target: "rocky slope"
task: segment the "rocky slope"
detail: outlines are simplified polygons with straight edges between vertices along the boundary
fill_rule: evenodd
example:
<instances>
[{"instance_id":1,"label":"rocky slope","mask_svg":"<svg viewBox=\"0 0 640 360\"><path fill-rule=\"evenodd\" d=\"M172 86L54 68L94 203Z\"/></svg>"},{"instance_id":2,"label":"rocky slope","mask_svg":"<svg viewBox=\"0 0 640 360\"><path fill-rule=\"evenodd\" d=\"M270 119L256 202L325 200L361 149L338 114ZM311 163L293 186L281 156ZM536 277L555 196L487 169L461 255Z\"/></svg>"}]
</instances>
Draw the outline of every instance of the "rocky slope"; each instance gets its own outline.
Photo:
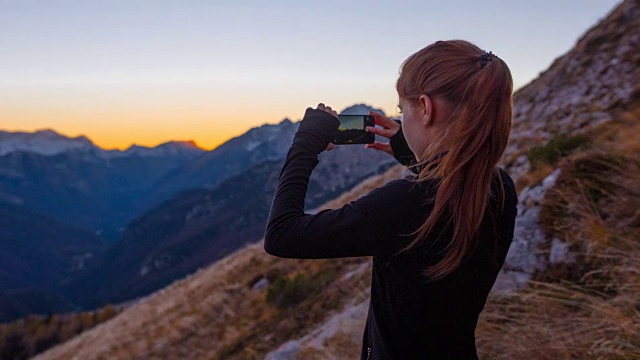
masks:
<instances>
[{"instance_id":1,"label":"rocky slope","mask_svg":"<svg viewBox=\"0 0 640 360\"><path fill-rule=\"evenodd\" d=\"M515 104L512 134L510 144L505 154L505 160L509 167L514 178L527 171L529 164L524 154L531 146L547 142L555 133L566 133L575 134L583 132L608 121L640 98L640 7L637 0L627 0L614 9L605 19L585 33L568 53L556 59L549 69L545 71L533 82L520 90L514 96Z\"/></svg>"},{"instance_id":2,"label":"rocky slope","mask_svg":"<svg viewBox=\"0 0 640 360\"><path fill-rule=\"evenodd\" d=\"M58 287L67 282L88 266L94 258L101 256L108 245L93 233L64 224L51 217L31 211L23 206L0 203L0 285L0 322L4 322L33 313L54 313L74 310L61 298Z\"/></svg>"}]
</instances>

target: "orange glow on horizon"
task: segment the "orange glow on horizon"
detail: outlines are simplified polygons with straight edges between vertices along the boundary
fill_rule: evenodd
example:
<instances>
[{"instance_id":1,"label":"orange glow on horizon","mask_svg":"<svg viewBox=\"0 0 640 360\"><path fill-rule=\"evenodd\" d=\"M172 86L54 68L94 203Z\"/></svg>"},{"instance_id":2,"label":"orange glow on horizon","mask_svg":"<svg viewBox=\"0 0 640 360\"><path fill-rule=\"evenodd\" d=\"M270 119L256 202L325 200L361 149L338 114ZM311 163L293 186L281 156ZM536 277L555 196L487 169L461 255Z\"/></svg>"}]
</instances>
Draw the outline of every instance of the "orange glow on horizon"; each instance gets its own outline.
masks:
<instances>
[{"instance_id":1,"label":"orange glow on horizon","mask_svg":"<svg viewBox=\"0 0 640 360\"><path fill-rule=\"evenodd\" d=\"M94 115L89 117L68 117L58 118L53 122L51 117L45 116L28 111L13 112L1 111L0 116L0 130L15 132L32 132L46 129L50 129L64 136L72 138L83 135L90 139L96 145L106 150L117 149L123 150L134 144L149 147L153 147L171 141L193 141L200 147L207 150L211 150L234 137L241 135L252 127L263 125L268 121L257 121L251 122L241 116L208 116L201 114L182 115L188 120L182 120L171 119L171 115L150 114L146 116L134 116L130 114L120 117L110 114L98 117ZM268 123L279 123L284 117L279 120L273 120ZM92 118L91 122L81 119ZM136 119L134 120L117 120L122 119Z\"/></svg>"},{"instance_id":2,"label":"orange glow on horizon","mask_svg":"<svg viewBox=\"0 0 640 360\"><path fill-rule=\"evenodd\" d=\"M250 125L246 125L238 120L237 125L225 123L225 121L212 119L209 123L193 124L183 127L168 123L164 123L165 126L158 126L164 122L156 122L150 125L148 121L138 120L132 127L131 123L117 126L105 126L101 124L95 125L81 129L76 126L54 126L44 125L9 127L2 126L0 130L12 132L33 132L48 129L67 137L72 138L80 136L85 136L97 146L106 150L125 150L133 145L149 147L155 147L161 144L172 141L193 141L197 146L206 150L212 150L233 138L241 135L253 127L264 125L265 123ZM6 124L5 120L0 115L0 123ZM271 123L278 123L278 120Z\"/></svg>"},{"instance_id":3,"label":"orange glow on horizon","mask_svg":"<svg viewBox=\"0 0 640 360\"><path fill-rule=\"evenodd\" d=\"M85 136L102 149L125 149L134 144L151 147L170 141L193 141L199 146L207 150L213 149L234 137L240 136L251 128L267 124L276 124L287 118L296 121L302 117L306 108L317 104L318 98L337 109L342 109L355 103L364 102L356 99L368 99L367 103L386 110L395 106L396 101L393 87L388 86L389 94L384 96L376 96L374 89L383 86L371 87L360 93L354 92L355 99L345 99L344 95L331 93L328 97L320 88L309 92L298 91L295 96L283 96L279 90L270 92L260 88L253 93L228 88L226 92L206 86L198 87L177 84L171 87L158 87L151 85L129 86L9 86L4 90L0 89L0 130L32 132L43 129L51 129L67 137Z\"/></svg>"},{"instance_id":4,"label":"orange glow on horizon","mask_svg":"<svg viewBox=\"0 0 640 360\"><path fill-rule=\"evenodd\" d=\"M121 98L109 98L108 94L93 94L89 97L86 92L82 98L76 94L53 95L47 90L47 98L21 95L0 104L0 130L31 132L44 129L51 129L67 137L87 136L95 145L107 150L116 149L124 150L134 144L149 147L153 147L169 141L193 141L200 147L207 150L212 150L232 138L242 135L251 128L267 124L276 124L287 118L297 122L302 116L306 108L315 101L303 98L282 100L278 103L270 99L266 99L252 103L237 104L238 100L226 102L220 99L216 102L202 96L175 99L163 96L128 103ZM337 99L327 99L326 103L340 109L353 104L354 102L341 104ZM292 113L291 109L299 110Z\"/></svg>"}]
</instances>

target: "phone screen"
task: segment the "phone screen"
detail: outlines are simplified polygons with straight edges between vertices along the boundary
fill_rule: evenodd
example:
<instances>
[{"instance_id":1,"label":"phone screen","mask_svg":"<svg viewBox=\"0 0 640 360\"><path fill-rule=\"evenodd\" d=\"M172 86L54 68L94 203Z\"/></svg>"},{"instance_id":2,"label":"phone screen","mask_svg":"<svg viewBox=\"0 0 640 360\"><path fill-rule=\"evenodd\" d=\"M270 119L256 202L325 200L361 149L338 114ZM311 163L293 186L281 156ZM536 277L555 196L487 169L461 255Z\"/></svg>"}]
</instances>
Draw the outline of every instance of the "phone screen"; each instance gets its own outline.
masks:
<instances>
[{"instance_id":1,"label":"phone screen","mask_svg":"<svg viewBox=\"0 0 640 360\"><path fill-rule=\"evenodd\" d=\"M365 126L375 126L373 117L370 115L339 115L339 121L340 121L333 143L336 144L366 144L374 142L374 134L370 133L365 130Z\"/></svg>"},{"instance_id":2,"label":"phone screen","mask_svg":"<svg viewBox=\"0 0 640 360\"><path fill-rule=\"evenodd\" d=\"M364 130L364 116L340 116L339 119L340 121L339 130Z\"/></svg>"}]
</instances>

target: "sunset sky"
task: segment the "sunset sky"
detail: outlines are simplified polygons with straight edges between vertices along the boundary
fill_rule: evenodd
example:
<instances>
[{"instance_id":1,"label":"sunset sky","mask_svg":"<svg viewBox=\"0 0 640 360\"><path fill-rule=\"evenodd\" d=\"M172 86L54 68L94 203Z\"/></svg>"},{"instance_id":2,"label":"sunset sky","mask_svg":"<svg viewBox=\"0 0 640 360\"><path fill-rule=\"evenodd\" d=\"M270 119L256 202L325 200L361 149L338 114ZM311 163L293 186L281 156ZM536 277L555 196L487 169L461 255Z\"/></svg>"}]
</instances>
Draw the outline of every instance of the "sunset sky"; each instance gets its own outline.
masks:
<instances>
[{"instance_id":1,"label":"sunset sky","mask_svg":"<svg viewBox=\"0 0 640 360\"><path fill-rule=\"evenodd\" d=\"M512 70L516 88L523 86L548 67L554 59L569 50L586 30L609 13L619 0L461 1L124 1L52 1L0 0L0 130L29 131L50 128L68 136L86 135L103 148L125 148L134 143L151 147L170 140L194 140L202 147L210 149L250 128L266 123L279 123L285 116L298 121L306 108L321 101L338 109L364 101L394 116L397 99L394 86L400 64L410 54L437 40L460 38L468 40L504 59Z\"/></svg>"}]
</instances>

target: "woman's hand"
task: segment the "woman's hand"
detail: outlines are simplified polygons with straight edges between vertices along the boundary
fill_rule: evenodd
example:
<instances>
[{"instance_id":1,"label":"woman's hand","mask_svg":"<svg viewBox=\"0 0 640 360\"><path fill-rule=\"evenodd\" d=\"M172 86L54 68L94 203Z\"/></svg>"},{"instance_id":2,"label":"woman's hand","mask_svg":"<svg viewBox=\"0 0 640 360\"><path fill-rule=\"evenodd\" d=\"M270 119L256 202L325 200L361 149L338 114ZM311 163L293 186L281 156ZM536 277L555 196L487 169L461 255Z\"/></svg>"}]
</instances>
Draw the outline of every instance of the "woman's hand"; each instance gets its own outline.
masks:
<instances>
[{"instance_id":1,"label":"woman's hand","mask_svg":"<svg viewBox=\"0 0 640 360\"><path fill-rule=\"evenodd\" d=\"M316 109L324 111L338 118L338 113L329 106L325 106L323 103L319 103ZM331 143L329 143L326 148L326 151L330 151L334 149L335 149L335 144ZM310 109L312 108L307 108Z\"/></svg>"},{"instance_id":2,"label":"woman's hand","mask_svg":"<svg viewBox=\"0 0 640 360\"><path fill-rule=\"evenodd\" d=\"M380 128L370 126L366 127L367 131L384 137L389 138L393 137L400 129L401 125L394 121L376 112L370 111L370 115L374 117L374 124L382 127ZM373 143L365 145L365 148L371 148L377 150L383 151L393 156L393 151L389 142L383 143L377 141Z\"/></svg>"}]
</instances>

